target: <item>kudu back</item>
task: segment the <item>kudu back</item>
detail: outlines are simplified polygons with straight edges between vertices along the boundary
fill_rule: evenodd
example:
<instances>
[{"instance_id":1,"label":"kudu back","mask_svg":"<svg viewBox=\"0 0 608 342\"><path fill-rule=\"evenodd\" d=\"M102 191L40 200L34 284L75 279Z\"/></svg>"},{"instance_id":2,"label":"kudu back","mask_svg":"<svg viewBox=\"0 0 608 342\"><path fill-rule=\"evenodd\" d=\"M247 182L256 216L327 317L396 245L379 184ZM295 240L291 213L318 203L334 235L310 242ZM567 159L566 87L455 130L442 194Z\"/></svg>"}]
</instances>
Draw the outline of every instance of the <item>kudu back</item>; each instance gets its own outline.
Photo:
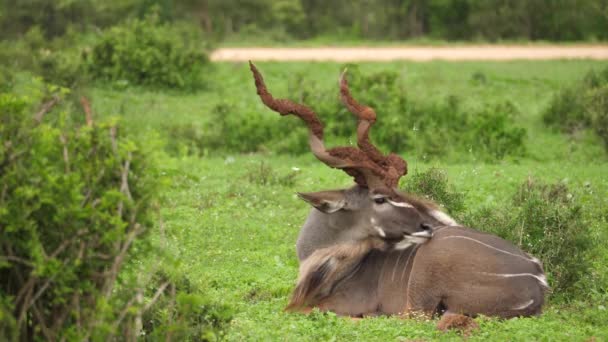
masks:
<instances>
[{"instance_id":1,"label":"kudu back","mask_svg":"<svg viewBox=\"0 0 608 342\"><path fill-rule=\"evenodd\" d=\"M410 312L480 314L503 317L538 315L544 302L544 294L548 287L541 263L510 243L498 237L460 226L433 203L399 192L397 188L399 178L407 173L407 163L395 154L383 155L369 140L368 132L377 118L372 108L360 104L351 97L344 74L340 80L340 93L343 104L358 118L357 135L358 147L338 147L326 150L323 143L323 128L312 108L284 99L274 99L268 91L258 70L250 63L259 96L267 106L282 115L292 114L304 121L309 129L309 144L314 155L330 167L341 169L354 178L356 185L349 189L298 194L313 208L300 232L296 247L301 264L298 282L287 309L297 311L316 307L343 315L357 316L387 314L406 314Z\"/></svg>"}]
</instances>

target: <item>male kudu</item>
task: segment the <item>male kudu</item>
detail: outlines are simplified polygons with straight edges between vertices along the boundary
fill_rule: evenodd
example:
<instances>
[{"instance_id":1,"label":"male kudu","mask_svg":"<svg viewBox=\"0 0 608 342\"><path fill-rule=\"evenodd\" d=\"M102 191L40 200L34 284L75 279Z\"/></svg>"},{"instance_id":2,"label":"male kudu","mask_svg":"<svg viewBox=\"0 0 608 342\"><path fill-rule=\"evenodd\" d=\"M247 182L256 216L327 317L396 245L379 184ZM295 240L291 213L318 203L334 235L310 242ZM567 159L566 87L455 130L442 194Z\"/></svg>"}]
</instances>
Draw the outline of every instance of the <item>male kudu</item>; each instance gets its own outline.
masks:
<instances>
[{"instance_id":1,"label":"male kudu","mask_svg":"<svg viewBox=\"0 0 608 342\"><path fill-rule=\"evenodd\" d=\"M313 110L306 106L284 99L274 99L267 89L261 75L254 65L250 63L258 94L266 106L282 115L292 114L303 120L309 128L309 144L314 155L330 167L341 169L354 178L356 185L349 189L300 194L313 208L300 232L297 243L297 252L301 263L298 283L287 309L298 310L314 307L350 316L406 314L411 312L436 313L481 314L506 318L539 314L544 301L544 294L548 287L541 263L512 244L496 236L460 226L434 204L400 192L396 189L400 177L407 173L407 163L395 154L383 155L369 140L368 132L377 117L372 108L360 104L352 98L344 74L340 80L340 91L342 102L358 119L357 135L358 147L339 147L327 150L323 143L323 127Z\"/></svg>"}]
</instances>

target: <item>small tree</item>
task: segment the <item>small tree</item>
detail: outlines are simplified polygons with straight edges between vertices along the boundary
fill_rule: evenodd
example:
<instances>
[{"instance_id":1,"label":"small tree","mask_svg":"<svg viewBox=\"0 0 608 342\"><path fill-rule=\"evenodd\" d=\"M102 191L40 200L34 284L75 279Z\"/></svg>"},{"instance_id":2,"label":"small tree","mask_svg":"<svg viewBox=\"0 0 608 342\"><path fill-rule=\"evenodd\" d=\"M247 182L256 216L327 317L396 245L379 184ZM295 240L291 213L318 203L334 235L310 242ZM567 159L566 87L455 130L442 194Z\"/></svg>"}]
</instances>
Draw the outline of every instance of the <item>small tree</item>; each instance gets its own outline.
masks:
<instances>
[{"instance_id":1,"label":"small tree","mask_svg":"<svg viewBox=\"0 0 608 342\"><path fill-rule=\"evenodd\" d=\"M128 282L117 288L117 277L137 238L144 235L150 225L150 209L156 186L150 165L136 143L122 136L115 122L99 123L76 118L55 111L53 117L45 117L66 90L50 87L54 94L35 116L30 114L31 103L27 99L8 94L0 94L0 279L0 338L32 340L36 336L51 341L67 338L82 339L112 335L136 309L131 305L136 295L124 296L130 286ZM145 238L138 243L140 253L145 244Z\"/></svg>"}]
</instances>

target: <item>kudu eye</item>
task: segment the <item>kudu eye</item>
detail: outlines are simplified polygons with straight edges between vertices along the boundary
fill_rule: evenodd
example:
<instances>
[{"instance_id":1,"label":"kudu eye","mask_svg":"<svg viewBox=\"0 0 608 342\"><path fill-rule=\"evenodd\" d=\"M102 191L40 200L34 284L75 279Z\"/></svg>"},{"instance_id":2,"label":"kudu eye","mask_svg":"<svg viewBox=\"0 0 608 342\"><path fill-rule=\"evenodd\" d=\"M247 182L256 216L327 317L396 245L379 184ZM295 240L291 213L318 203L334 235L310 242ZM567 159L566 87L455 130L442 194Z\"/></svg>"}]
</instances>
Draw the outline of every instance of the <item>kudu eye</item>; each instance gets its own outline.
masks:
<instances>
[{"instance_id":1,"label":"kudu eye","mask_svg":"<svg viewBox=\"0 0 608 342\"><path fill-rule=\"evenodd\" d=\"M372 200L377 204L382 204L386 203L386 198L384 197L377 197Z\"/></svg>"},{"instance_id":2,"label":"kudu eye","mask_svg":"<svg viewBox=\"0 0 608 342\"><path fill-rule=\"evenodd\" d=\"M430 231L432 230L432 226L430 224L426 223L422 223L420 226L422 230L426 231Z\"/></svg>"}]
</instances>

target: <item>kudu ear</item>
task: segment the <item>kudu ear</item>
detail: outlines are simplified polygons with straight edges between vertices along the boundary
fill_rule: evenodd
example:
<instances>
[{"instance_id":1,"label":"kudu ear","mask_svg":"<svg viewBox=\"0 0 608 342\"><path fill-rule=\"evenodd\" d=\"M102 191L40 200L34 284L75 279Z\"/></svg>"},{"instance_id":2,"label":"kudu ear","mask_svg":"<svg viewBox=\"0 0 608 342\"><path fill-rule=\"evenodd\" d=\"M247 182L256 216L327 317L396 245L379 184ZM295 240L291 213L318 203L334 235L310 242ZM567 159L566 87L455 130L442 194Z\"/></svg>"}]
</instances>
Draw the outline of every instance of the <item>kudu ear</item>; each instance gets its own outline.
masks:
<instances>
[{"instance_id":1,"label":"kudu ear","mask_svg":"<svg viewBox=\"0 0 608 342\"><path fill-rule=\"evenodd\" d=\"M343 190L332 190L330 191L325 191L305 193L296 193L299 197L317 209L325 213L330 214L335 212L345 207L346 202Z\"/></svg>"}]
</instances>

